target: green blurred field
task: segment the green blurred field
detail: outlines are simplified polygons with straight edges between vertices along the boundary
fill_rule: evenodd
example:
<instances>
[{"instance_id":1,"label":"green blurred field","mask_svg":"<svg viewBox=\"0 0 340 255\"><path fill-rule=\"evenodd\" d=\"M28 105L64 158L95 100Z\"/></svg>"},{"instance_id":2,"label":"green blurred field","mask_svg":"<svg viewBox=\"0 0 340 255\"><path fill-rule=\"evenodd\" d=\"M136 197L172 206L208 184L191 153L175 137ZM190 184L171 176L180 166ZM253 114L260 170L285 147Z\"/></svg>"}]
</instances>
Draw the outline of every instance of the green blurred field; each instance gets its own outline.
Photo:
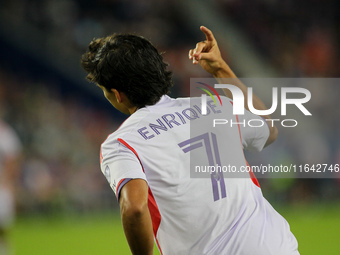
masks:
<instances>
[{"instance_id":1,"label":"green blurred field","mask_svg":"<svg viewBox=\"0 0 340 255\"><path fill-rule=\"evenodd\" d=\"M123 232L119 213L107 213L103 214L82 215L60 216L51 216L42 218L36 217L22 217L18 218L14 228L10 232L11 246L17 255L73 255L116 254L118 255L131 254ZM155 246L155 255L159 253Z\"/></svg>"},{"instance_id":2,"label":"green blurred field","mask_svg":"<svg viewBox=\"0 0 340 255\"><path fill-rule=\"evenodd\" d=\"M124 236L119 216L118 214L107 214L86 215L80 216L79 215L51 217L45 218L31 217L19 218L14 228L10 234L12 246L16 255L52 255L56 254L60 255L115 254L121 255L130 254L128 246ZM340 204L334 205L319 205L276 207L281 214L289 221L292 230L299 242L299 250L302 255L317 255L321 254L334 255L340 255L340 244L339 240L340 232ZM158 251L154 254L159 254Z\"/></svg>"}]
</instances>

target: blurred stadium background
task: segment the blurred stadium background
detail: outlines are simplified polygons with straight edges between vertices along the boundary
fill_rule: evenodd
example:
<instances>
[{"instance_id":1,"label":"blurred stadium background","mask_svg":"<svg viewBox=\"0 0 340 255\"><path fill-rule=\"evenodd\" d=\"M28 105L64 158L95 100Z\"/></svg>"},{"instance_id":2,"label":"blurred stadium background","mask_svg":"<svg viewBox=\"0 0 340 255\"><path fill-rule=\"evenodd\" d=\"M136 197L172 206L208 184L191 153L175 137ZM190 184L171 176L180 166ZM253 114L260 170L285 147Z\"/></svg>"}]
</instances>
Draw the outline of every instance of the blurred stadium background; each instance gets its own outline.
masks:
<instances>
[{"instance_id":1,"label":"blurred stadium background","mask_svg":"<svg viewBox=\"0 0 340 255\"><path fill-rule=\"evenodd\" d=\"M164 57L174 74L174 87L170 96L189 96L190 77L208 77L206 73L191 64L187 57L188 50L203 38L198 26L203 24L214 31L226 60L240 77L340 77L340 71L340 2L335 0L288 0L284 1L272 0L185 0L97 0L0 0L0 118L12 126L18 134L23 146L19 177L17 181L17 220L11 233L11 242L16 254L129 254L119 219L119 208L113 193L99 169L99 146L109 133L113 132L125 118L107 103L98 88L86 82L79 63L79 58L92 38L106 35L116 32L131 32L143 35L150 40L165 53ZM339 236L340 232L340 175L335 173L323 179L266 179L260 180L265 196L288 220L300 244L300 254L340 254ZM321 137L306 136L299 140L298 150L285 131L269 155L279 162L307 163L305 157L323 161L318 163L340 163L340 120L329 116L339 116L340 106L336 98L332 101L324 97L312 108L326 119ZM340 95L340 86L334 86L330 92L335 97ZM324 87L314 89L313 95L323 95ZM310 149L321 145L322 155ZM265 155L259 159L266 161Z\"/></svg>"}]
</instances>

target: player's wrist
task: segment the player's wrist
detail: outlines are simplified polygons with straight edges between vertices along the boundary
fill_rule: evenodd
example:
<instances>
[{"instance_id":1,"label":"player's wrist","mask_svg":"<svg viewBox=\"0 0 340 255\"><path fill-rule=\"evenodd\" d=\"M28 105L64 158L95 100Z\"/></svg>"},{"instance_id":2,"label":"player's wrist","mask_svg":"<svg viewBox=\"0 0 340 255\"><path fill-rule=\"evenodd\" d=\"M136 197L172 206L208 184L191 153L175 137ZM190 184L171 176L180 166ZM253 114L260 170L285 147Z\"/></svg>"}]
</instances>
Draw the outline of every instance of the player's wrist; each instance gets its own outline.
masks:
<instances>
[{"instance_id":1,"label":"player's wrist","mask_svg":"<svg viewBox=\"0 0 340 255\"><path fill-rule=\"evenodd\" d=\"M212 74L215 78L236 78L236 76L227 64L227 63L223 61L219 65L214 71Z\"/></svg>"}]
</instances>

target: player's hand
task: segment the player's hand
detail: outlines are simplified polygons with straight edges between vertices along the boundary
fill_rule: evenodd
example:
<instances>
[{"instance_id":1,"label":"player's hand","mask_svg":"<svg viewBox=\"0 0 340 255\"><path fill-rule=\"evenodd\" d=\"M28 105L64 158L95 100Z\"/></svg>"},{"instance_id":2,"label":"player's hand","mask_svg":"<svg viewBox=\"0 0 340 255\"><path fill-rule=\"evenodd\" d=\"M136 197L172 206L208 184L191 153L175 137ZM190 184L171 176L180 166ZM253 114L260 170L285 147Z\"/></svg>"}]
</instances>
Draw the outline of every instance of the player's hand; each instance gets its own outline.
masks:
<instances>
[{"instance_id":1,"label":"player's hand","mask_svg":"<svg viewBox=\"0 0 340 255\"><path fill-rule=\"evenodd\" d=\"M193 61L193 64L199 64L208 72L215 76L217 72L226 67L227 65L223 59L222 59L220 51L216 40L212 32L207 28L201 25L200 30L206 35L206 40L201 42L197 43L195 48L189 51L189 59Z\"/></svg>"}]
</instances>

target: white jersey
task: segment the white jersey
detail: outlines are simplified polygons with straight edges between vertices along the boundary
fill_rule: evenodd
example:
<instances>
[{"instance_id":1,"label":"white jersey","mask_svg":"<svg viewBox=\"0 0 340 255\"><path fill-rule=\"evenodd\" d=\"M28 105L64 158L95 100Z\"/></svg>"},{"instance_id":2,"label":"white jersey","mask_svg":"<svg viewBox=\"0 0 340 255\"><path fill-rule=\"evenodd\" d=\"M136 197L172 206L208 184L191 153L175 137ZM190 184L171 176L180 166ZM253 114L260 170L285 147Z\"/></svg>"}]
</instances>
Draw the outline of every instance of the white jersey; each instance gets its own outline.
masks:
<instances>
[{"instance_id":1,"label":"white jersey","mask_svg":"<svg viewBox=\"0 0 340 255\"><path fill-rule=\"evenodd\" d=\"M222 97L223 107L208 103L208 115L202 115L200 109L200 98L194 99L185 98L173 99L164 95L157 104L139 109L124 122L119 129L108 137L101 147L101 168L118 198L121 189L130 179L145 179L149 186L149 208L153 224L154 237L162 255L198 254L235 255L284 255L299 254L297 250L297 242L284 218L275 211L263 196L256 178L247 172L236 175L226 172L207 172L203 165L235 166L238 170L247 165L242 148L261 151L270 133L267 124L257 128L251 128L241 124L248 119L262 119L248 112L243 116L232 115L232 103L227 97ZM227 120L234 125L220 125L213 127L213 119ZM202 175L192 175L195 170L201 171Z\"/></svg>"}]
</instances>

